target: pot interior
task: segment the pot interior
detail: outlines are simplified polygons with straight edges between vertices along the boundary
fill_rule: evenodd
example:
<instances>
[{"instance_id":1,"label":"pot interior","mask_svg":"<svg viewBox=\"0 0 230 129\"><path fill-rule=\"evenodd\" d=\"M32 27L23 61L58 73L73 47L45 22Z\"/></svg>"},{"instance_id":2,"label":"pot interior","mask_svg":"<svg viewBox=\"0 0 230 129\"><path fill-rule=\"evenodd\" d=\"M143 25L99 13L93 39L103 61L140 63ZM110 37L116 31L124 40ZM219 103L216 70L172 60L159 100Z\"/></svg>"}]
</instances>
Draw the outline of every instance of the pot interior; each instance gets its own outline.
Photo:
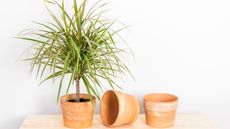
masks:
<instances>
[{"instance_id":1,"label":"pot interior","mask_svg":"<svg viewBox=\"0 0 230 129\"><path fill-rule=\"evenodd\" d=\"M108 125L112 125L116 121L119 110L119 103L118 99L116 95L113 91L110 91L106 92L102 99L101 108L101 116L102 120L104 123L104 124Z\"/></svg>"},{"instance_id":2,"label":"pot interior","mask_svg":"<svg viewBox=\"0 0 230 129\"><path fill-rule=\"evenodd\" d=\"M144 100L151 102L170 102L177 101L178 97L177 99L177 96L169 94L159 93L151 93L153 94L148 94L144 96Z\"/></svg>"}]
</instances>

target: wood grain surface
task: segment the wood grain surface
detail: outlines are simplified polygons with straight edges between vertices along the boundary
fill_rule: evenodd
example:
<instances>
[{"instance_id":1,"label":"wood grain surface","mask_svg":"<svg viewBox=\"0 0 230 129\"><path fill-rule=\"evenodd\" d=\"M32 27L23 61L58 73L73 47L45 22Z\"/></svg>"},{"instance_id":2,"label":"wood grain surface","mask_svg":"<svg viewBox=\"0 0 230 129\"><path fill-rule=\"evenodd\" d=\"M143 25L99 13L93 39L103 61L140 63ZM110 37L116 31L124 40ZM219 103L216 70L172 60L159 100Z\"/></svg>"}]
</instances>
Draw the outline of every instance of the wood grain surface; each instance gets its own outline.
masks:
<instances>
[{"instance_id":1,"label":"wood grain surface","mask_svg":"<svg viewBox=\"0 0 230 129\"><path fill-rule=\"evenodd\" d=\"M171 128L166 128L169 129L219 129L215 121L212 120L209 116L201 114L178 114L176 118L175 126ZM20 129L69 129L65 127L64 128L61 115L29 115L24 121ZM138 118L136 122L130 125L127 125L119 127L111 128L114 129L155 129L145 124L145 117L142 113ZM95 115L93 126L86 129L109 129L109 128L104 126L101 122L100 117L99 115Z\"/></svg>"}]
</instances>

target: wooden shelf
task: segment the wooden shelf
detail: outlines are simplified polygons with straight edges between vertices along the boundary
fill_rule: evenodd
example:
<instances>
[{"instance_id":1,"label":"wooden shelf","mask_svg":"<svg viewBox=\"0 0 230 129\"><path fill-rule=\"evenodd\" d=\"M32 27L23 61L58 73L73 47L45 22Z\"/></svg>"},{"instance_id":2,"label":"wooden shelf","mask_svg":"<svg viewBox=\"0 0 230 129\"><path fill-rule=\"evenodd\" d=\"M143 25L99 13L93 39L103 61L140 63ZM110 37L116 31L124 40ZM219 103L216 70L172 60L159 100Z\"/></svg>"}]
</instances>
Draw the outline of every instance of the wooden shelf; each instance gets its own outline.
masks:
<instances>
[{"instance_id":1,"label":"wooden shelf","mask_svg":"<svg viewBox=\"0 0 230 129\"><path fill-rule=\"evenodd\" d=\"M177 117L174 127L169 129L219 129L216 123L211 118L206 115L198 114L178 114ZM30 115L32 116L28 116L24 121L20 129L69 129L65 127L64 128L61 115ZM154 129L149 126L145 124L145 116L142 114L141 114L136 122L131 125L127 125L119 127L113 128L114 129ZM99 115L95 115L94 123L92 127L86 129L109 129L109 128L104 126L101 122L100 117Z\"/></svg>"}]
</instances>

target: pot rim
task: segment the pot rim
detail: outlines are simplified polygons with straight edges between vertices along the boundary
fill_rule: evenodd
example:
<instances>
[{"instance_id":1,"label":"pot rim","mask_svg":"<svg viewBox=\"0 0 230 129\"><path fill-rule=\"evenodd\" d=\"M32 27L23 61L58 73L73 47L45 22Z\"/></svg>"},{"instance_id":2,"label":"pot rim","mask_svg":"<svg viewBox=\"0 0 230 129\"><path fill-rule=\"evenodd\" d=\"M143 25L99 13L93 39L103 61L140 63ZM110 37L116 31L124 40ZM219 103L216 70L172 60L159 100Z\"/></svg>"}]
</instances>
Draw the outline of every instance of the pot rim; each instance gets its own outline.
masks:
<instances>
[{"instance_id":1,"label":"pot rim","mask_svg":"<svg viewBox=\"0 0 230 129\"><path fill-rule=\"evenodd\" d=\"M72 94L68 94L61 96L60 101L65 103L69 103L76 104L76 103L79 104L83 103L81 104L87 103L91 103L91 101L81 102L69 102L65 100L69 100L66 98L69 96L73 96L77 95L74 93L70 93ZM89 100L89 94L84 93L80 93L80 96L88 96L87 100L88 98ZM95 103L96 97L92 95L93 100ZM85 98L87 97L82 97Z\"/></svg>"},{"instance_id":2,"label":"pot rim","mask_svg":"<svg viewBox=\"0 0 230 129\"><path fill-rule=\"evenodd\" d=\"M149 94L145 94L143 98L144 100L144 101L152 103L159 103L164 104L178 102L178 97L175 95L167 93L147 93ZM173 100L165 101L158 101L148 100L150 99L146 97L155 96L156 95L162 96L166 96L173 97L171 99Z\"/></svg>"},{"instance_id":3,"label":"pot rim","mask_svg":"<svg viewBox=\"0 0 230 129\"><path fill-rule=\"evenodd\" d=\"M118 91L114 90L109 90L105 92L101 100L103 100L104 95L105 95L110 92L114 93L115 97L116 96L118 103L118 111L115 119L113 123L112 124L104 123L106 126L111 127L115 125L117 121L118 117L120 113L120 102L119 98L117 94ZM101 107L103 102L101 102L100 107ZM100 112L103 112L101 110L100 110ZM100 116L102 117L104 116ZM101 118L101 119L102 119L103 118ZM100 113L100 114L101 114L101 113Z\"/></svg>"}]
</instances>

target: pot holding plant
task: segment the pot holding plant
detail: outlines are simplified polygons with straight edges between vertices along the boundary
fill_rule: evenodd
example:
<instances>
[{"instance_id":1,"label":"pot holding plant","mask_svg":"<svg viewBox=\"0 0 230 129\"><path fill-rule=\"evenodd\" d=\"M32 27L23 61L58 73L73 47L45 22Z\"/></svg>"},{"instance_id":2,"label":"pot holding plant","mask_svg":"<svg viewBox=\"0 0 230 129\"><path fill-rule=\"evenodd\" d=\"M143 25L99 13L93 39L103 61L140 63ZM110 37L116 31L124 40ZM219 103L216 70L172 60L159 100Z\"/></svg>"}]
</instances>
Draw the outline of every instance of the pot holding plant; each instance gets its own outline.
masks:
<instances>
[{"instance_id":1,"label":"pot holding plant","mask_svg":"<svg viewBox=\"0 0 230 129\"><path fill-rule=\"evenodd\" d=\"M50 74L41 81L42 84L45 81L53 79L55 81L59 78L59 82L57 100L58 102L63 86L63 80L68 80L68 84L66 88L66 95L61 97L61 106L63 115L64 125L71 128L83 128L91 126L92 123L96 98L100 100L99 90L103 90L100 79L105 81L113 88L119 87L114 80L126 72L130 73L126 65L123 63L120 55L126 51L118 47L117 41L114 37L119 37L118 32L127 27L122 27L114 30L112 27L116 20L110 20L103 18L102 14L106 11L102 10L106 3L97 2L90 8L86 7L87 3L87 0L82 0L81 2L73 0L73 7L71 11L67 11L64 0L60 3L54 0L45 0L45 4L53 20L43 23L34 22L41 27L40 28L32 31L25 31L19 34L17 38L32 42L33 44L29 50L32 50L29 58L25 59L26 61L30 61L31 65L31 71L35 70L37 72L37 76L44 77L44 71L49 70ZM50 6L53 6L59 9L61 16L57 16L51 12ZM88 94L80 94L80 83L83 83ZM72 85L75 85L76 94L68 94Z\"/></svg>"},{"instance_id":2,"label":"pot holding plant","mask_svg":"<svg viewBox=\"0 0 230 129\"><path fill-rule=\"evenodd\" d=\"M146 123L147 124L150 126L158 128L165 128L172 127L174 124L178 102L178 98L174 95L169 94L157 93L151 93L153 94L148 94L144 96L144 107L145 111Z\"/></svg>"},{"instance_id":3,"label":"pot holding plant","mask_svg":"<svg viewBox=\"0 0 230 129\"><path fill-rule=\"evenodd\" d=\"M80 102L71 102L76 99L76 95L74 94L67 94L69 95L62 96L61 99L61 105L63 117L65 127L76 128L76 127L81 128L90 127L92 124L93 120L94 108L91 102L86 100L90 100L89 95L87 94L80 94L80 98L81 98ZM93 95L93 101L95 104L95 98Z\"/></svg>"},{"instance_id":4,"label":"pot holding plant","mask_svg":"<svg viewBox=\"0 0 230 129\"><path fill-rule=\"evenodd\" d=\"M100 107L100 114L103 124L109 127L113 127L118 126L130 124L136 121L137 118L139 114L140 110L139 104L137 98L134 96L117 91L109 90L103 95Z\"/></svg>"}]
</instances>

